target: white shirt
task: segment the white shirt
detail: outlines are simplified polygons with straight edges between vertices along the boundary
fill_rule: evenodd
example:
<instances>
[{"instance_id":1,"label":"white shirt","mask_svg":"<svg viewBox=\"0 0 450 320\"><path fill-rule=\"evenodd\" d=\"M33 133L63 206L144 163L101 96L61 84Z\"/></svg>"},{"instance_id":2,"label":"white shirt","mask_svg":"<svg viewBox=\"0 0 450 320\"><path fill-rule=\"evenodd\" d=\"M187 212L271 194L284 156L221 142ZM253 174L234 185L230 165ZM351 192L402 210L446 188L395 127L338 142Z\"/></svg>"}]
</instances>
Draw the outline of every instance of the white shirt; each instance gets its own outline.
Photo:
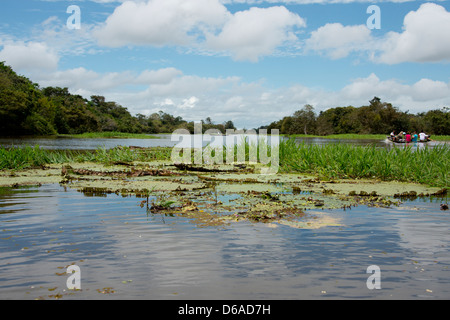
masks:
<instances>
[{"instance_id":1,"label":"white shirt","mask_svg":"<svg viewBox=\"0 0 450 320\"><path fill-rule=\"evenodd\" d=\"M421 141L422 141L426 140L426 136L425 133L421 132L420 134L419 132L419 137Z\"/></svg>"}]
</instances>

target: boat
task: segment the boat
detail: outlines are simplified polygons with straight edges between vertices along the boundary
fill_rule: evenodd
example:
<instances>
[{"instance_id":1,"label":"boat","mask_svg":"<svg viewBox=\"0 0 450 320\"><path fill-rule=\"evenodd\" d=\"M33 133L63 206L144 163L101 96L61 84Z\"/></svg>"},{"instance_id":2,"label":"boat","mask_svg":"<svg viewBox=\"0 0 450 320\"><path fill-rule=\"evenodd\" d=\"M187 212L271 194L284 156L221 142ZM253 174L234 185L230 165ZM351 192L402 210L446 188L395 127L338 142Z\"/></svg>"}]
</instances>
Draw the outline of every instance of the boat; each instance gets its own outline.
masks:
<instances>
[{"instance_id":1,"label":"boat","mask_svg":"<svg viewBox=\"0 0 450 320\"><path fill-rule=\"evenodd\" d=\"M420 140L416 141L406 142L406 139L399 139L394 141L391 136L388 136L387 139L392 142L395 143L426 143L432 140L428 138L430 137L428 136L427 135L427 140L423 141L425 140Z\"/></svg>"}]
</instances>

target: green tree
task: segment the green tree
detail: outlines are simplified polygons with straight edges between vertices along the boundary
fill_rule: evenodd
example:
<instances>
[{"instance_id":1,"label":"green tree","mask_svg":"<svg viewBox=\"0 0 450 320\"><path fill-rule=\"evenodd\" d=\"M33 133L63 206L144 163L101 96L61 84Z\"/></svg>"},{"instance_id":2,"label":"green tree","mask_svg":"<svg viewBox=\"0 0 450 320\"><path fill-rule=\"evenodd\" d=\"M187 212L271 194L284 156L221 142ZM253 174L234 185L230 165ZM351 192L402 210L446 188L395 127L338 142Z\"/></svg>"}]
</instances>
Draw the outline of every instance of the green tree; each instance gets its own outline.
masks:
<instances>
[{"instance_id":1,"label":"green tree","mask_svg":"<svg viewBox=\"0 0 450 320\"><path fill-rule=\"evenodd\" d=\"M233 121L229 120L223 123L225 131L227 129L231 129L236 130L236 126L235 128Z\"/></svg>"},{"instance_id":2,"label":"green tree","mask_svg":"<svg viewBox=\"0 0 450 320\"><path fill-rule=\"evenodd\" d=\"M292 125L294 133L302 133L306 135L315 133L316 125L316 117L313 106L306 104L302 109L295 112L293 116L293 121Z\"/></svg>"}]
</instances>

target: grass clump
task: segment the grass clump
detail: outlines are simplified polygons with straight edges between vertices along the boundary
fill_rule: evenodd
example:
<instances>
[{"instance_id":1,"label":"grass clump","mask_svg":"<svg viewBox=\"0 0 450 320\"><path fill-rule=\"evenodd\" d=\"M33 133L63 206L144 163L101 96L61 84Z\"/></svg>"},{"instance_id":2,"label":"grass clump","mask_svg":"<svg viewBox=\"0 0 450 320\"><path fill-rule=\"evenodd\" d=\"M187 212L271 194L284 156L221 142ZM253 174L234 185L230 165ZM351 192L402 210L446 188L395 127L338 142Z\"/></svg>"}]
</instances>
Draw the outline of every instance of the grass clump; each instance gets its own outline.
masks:
<instances>
[{"instance_id":1,"label":"grass clump","mask_svg":"<svg viewBox=\"0 0 450 320\"><path fill-rule=\"evenodd\" d=\"M10 148L0 147L0 169L24 169L32 167L38 167L46 164L55 163L61 163L73 161L76 156L74 152L68 151L45 150L36 145L37 146L26 146L22 148Z\"/></svg>"},{"instance_id":2,"label":"grass clump","mask_svg":"<svg viewBox=\"0 0 450 320\"><path fill-rule=\"evenodd\" d=\"M449 186L450 150L450 146L444 144L428 148L415 149L411 147L399 148L380 148L373 146L356 146L345 144L314 145L294 142L294 138L280 142L280 170L284 172L294 172L311 173L330 178L374 178L386 181L394 180L421 183L433 186L440 186L445 187Z\"/></svg>"},{"instance_id":3,"label":"grass clump","mask_svg":"<svg viewBox=\"0 0 450 320\"><path fill-rule=\"evenodd\" d=\"M10 148L0 147L0 170L7 169L18 169L16 170L38 167L50 164L58 164L74 162L80 163L83 162L96 162L105 164L124 163L128 163L136 161L170 160L170 148L162 148L140 149L134 150L129 147L118 147L110 149L102 148L92 151L56 150L50 150L42 149L38 145L34 146L14 147Z\"/></svg>"}]
</instances>

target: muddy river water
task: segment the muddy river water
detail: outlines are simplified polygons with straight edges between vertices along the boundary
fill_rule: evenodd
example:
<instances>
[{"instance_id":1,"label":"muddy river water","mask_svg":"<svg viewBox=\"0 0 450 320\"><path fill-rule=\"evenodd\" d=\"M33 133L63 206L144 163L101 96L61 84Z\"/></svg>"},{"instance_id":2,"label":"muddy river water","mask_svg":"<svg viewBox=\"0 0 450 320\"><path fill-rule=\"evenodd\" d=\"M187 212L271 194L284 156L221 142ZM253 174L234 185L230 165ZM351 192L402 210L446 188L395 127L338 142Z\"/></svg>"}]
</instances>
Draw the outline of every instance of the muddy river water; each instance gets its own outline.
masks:
<instances>
[{"instance_id":1,"label":"muddy river water","mask_svg":"<svg viewBox=\"0 0 450 320\"><path fill-rule=\"evenodd\" d=\"M210 181L196 180L199 176L174 177L185 189L175 188L146 196L98 188L105 176L97 176L88 181L86 173L80 173L68 183L61 183L60 166L52 177L52 169L48 169L42 177L43 184L0 188L0 299L65 299L310 299L450 299L450 211L441 209L439 204L448 203L448 195L431 195L435 190L423 190L431 194L423 197L397 198L392 197L362 202L347 202L355 198L337 197L339 192L347 196L350 189L372 191L370 184L337 190L331 205L319 190L327 190L313 182L305 182L299 192L288 179L285 186L246 179L246 193L239 192L237 185L220 184L211 191ZM228 204L250 211L259 206L258 216L243 215L240 211L232 212ZM145 183L154 183L154 191L166 177L152 177L153 181L135 179L136 187ZM278 205L276 219L260 212L273 203ZM162 208L185 198L191 199L173 211ZM70 266L77 266L80 271L75 279L66 272ZM189 188L203 182L209 189ZM302 207L303 214L292 211L294 207ZM80 285L80 290L69 289L70 284ZM210 179L220 180L220 174L211 174ZM177 192L177 197L163 197L170 192ZM379 272L367 271L375 266ZM377 199L383 190L377 189ZM112 180L123 181L115 175Z\"/></svg>"}]
</instances>

